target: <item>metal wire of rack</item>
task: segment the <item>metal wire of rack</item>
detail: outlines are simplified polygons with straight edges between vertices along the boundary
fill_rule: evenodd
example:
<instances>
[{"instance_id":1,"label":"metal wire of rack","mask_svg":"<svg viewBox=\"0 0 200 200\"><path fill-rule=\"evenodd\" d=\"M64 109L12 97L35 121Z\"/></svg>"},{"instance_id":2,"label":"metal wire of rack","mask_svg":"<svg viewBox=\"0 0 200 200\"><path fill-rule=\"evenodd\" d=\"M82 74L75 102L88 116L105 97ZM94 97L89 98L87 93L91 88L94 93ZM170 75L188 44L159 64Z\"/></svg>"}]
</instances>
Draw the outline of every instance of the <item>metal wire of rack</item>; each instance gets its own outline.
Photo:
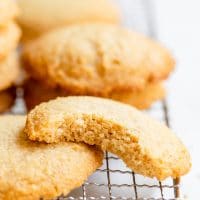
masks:
<instances>
[{"instance_id":1,"label":"metal wire of rack","mask_svg":"<svg viewBox=\"0 0 200 200\"><path fill-rule=\"evenodd\" d=\"M157 180L144 177L135 173L125 166L125 164L116 156L106 152L105 154L103 166L99 169L79 188L70 193L67 197L65 196L60 196L55 200L173 200L180 199L180 192L179 187L180 183L180 179L168 179L162 182ZM117 0L119 3L124 13L124 24L137 30L146 34L153 38L156 38L156 30L153 12L152 0ZM167 126L170 126L170 121L169 117L167 101L163 99L163 101L156 103L150 110L146 111L156 118L165 122ZM23 105L22 95L23 91L19 88L18 93L17 106L15 106L12 113L17 114L21 114L26 112Z\"/></svg>"}]
</instances>

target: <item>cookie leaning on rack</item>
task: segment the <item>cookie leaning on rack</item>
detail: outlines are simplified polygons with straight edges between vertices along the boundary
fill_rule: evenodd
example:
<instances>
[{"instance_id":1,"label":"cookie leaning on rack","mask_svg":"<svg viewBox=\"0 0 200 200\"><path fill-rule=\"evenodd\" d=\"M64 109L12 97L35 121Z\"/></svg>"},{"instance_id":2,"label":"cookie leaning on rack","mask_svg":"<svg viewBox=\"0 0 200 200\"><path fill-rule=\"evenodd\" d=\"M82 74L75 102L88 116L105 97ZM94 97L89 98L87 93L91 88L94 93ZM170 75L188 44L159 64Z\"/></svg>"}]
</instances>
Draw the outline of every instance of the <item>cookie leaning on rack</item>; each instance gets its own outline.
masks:
<instances>
[{"instance_id":1,"label":"cookie leaning on rack","mask_svg":"<svg viewBox=\"0 0 200 200\"><path fill-rule=\"evenodd\" d=\"M31 140L52 143L57 143L65 141L84 142L91 145L98 145L102 150L111 152L118 155L134 172L150 177L155 177L160 180L170 177L176 178L187 173L191 167L190 156L186 148L176 135L168 128L164 124L160 123L137 110L131 106L114 101L106 99L94 97L80 97L65 97L50 101L47 103L43 103L33 109L28 115L25 130L26 133Z\"/></svg>"}]
</instances>

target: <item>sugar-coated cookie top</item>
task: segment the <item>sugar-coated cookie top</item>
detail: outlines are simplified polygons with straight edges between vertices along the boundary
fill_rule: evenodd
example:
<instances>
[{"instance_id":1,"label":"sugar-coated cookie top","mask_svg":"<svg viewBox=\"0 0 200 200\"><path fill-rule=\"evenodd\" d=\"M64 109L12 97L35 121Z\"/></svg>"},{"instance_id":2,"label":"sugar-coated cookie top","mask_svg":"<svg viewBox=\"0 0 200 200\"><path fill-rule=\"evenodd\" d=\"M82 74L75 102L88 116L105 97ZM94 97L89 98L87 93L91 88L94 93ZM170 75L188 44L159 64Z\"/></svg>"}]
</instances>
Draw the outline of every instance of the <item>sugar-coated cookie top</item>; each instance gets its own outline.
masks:
<instances>
[{"instance_id":1,"label":"sugar-coated cookie top","mask_svg":"<svg viewBox=\"0 0 200 200\"><path fill-rule=\"evenodd\" d=\"M44 81L53 86L59 85L63 89L79 93L85 95L105 95L117 90L121 91L139 89L144 88L147 83L159 81L166 78L172 70L174 66L174 61L169 52L159 44L144 36L123 28L114 25L96 24L90 24L86 25L77 25L64 28L49 33L26 45L23 52L24 65L31 76L35 79Z\"/></svg>"},{"instance_id":2,"label":"sugar-coated cookie top","mask_svg":"<svg viewBox=\"0 0 200 200\"><path fill-rule=\"evenodd\" d=\"M0 200L14 200L23 199L30 200L43 198L46 199L53 199L62 194L66 195L73 189L80 186L88 176L100 166L102 162L103 156L102 152L94 148L83 144L67 143L62 143L55 145L50 145L43 143L39 143L30 141L23 132L26 118L25 116L0 116L0 189Z\"/></svg>"}]
</instances>

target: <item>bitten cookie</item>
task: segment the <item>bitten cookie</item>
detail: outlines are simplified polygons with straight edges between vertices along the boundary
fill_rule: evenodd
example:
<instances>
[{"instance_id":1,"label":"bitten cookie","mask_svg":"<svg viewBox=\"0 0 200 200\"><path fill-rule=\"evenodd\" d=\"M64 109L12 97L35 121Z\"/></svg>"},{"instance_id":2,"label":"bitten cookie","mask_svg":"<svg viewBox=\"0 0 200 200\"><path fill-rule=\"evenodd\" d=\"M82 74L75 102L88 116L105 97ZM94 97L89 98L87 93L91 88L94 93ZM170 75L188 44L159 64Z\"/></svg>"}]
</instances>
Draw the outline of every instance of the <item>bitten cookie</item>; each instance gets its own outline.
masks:
<instances>
[{"instance_id":1,"label":"bitten cookie","mask_svg":"<svg viewBox=\"0 0 200 200\"><path fill-rule=\"evenodd\" d=\"M154 120L132 107L115 101L93 97L69 97L65 98L60 98L36 106L28 115L26 123L25 132L31 140L38 141L44 141L48 143L58 143L62 141L67 141L84 142L91 145L98 145L102 150L106 150L118 155L119 157L123 159L128 166L137 173L150 177L155 177L160 180L170 177L178 177L188 172L190 168L190 156L186 148L173 132L164 125Z\"/></svg>"},{"instance_id":2,"label":"bitten cookie","mask_svg":"<svg viewBox=\"0 0 200 200\"><path fill-rule=\"evenodd\" d=\"M0 26L0 63L6 57L17 47L19 39L20 39L21 32L19 28L15 23L11 22L5 26L1 28Z\"/></svg>"},{"instance_id":3,"label":"bitten cookie","mask_svg":"<svg viewBox=\"0 0 200 200\"><path fill-rule=\"evenodd\" d=\"M0 27L5 25L6 24L18 15L18 10L16 5L14 1L12 0L1 0L0 3Z\"/></svg>"},{"instance_id":4,"label":"bitten cookie","mask_svg":"<svg viewBox=\"0 0 200 200\"><path fill-rule=\"evenodd\" d=\"M8 57L1 61L0 62L0 91L6 89L12 85L16 80L18 76L19 72L19 60L17 54L14 52L8 56Z\"/></svg>"},{"instance_id":5,"label":"bitten cookie","mask_svg":"<svg viewBox=\"0 0 200 200\"><path fill-rule=\"evenodd\" d=\"M14 103L16 95L15 90L15 88L9 88L9 89L2 91L0 91L0 113L3 112L7 111Z\"/></svg>"},{"instance_id":6,"label":"bitten cookie","mask_svg":"<svg viewBox=\"0 0 200 200\"><path fill-rule=\"evenodd\" d=\"M48 145L48 144L33 142L28 139L27 138L23 131L25 124L26 116L1 116L0 119L0 200L34 200L42 198L48 200L53 199L62 194L66 195L73 189L80 186L89 175L93 172L101 165L103 157L102 152L90 146L84 144L68 143L63 143Z\"/></svg>"},{"instance_id":7,"label":"bitten cookie","mask_svg":"<svg viewBox=\"0 0 200 200\"><path fill-rule=\"evenodd\" d=\"M72 26L54 31L41 37L25 46L22 57L25 66L30 75L35 79L45 81L50 85L54 87L58 86L64 89L80 95L90 95L107 97L113 93L120 91L131 91L144 89L147 84L154 82L158 82L166 78L172 70L174 66L174 61L169 52L157 43L141 35L117 26L100 24L86 25L82 25Z\"/></svg>"},{"instance_id":8,"label":"bitten cookie","mask_svg":"<svg viewBox=\"0 0 200 200\"><path fill-rule=\"evenodd\" d=\"M93 22L114 23L119 23L119 12L115 5L108 0L77 0L73 1L69 0L25 0L17 0L19 7L21 11L19 18L19 22L22 27L24 35L23 40L25 36L25 41L36 37L47 31L60 27L72 24L89 23Z\"/></svg>"},{"instance_id":9,"label":"bitten cookie","mask_svg":"<svg viewBox=\"0 0 200 200\"><path fill-rule=\"evenodd\" d=\"M134 106L140 109L145 109L151 106L151 104L157 100L163 99L165 95L165 91L162 85L163 84L156 83L147 85L143 90L139 91L127 92L122 92L114 93L109 96L109 98L117 100ZM51 88L40 82L30 79L23 84L24 92L24 97L27 109L30 110L36 106L37 105L43 102L46 102L57 97L71 96L79 94L77 94L60 89L59 87L55 88Z\"/></svg>"}]
</instances>

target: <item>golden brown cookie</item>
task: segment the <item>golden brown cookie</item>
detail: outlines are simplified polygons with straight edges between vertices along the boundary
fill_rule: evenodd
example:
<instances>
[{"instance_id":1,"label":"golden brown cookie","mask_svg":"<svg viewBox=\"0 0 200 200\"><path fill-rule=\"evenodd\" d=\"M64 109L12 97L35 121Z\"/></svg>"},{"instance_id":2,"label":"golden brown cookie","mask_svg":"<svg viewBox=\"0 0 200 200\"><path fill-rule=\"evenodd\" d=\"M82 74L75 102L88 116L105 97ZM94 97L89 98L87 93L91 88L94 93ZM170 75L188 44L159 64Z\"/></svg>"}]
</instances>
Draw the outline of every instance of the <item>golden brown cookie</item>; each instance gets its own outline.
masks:
<instances>
[{"instance_id":1,"label":"golden brown cookie","mask_svg":"<svg viewBox=\"0 0 200 200\"><path fill-rule=\"evenodd\" d=\"M142 91L124 92L117 92L110 95L109 98L130 104L140 109L145 109L150 107L152 103L165 97L165 91L162 85L163 84L155 83L154 84L150 84L143 89ZM57 97L70 96L75 95L79 95L74 93L70 93L59 88L59 87L55 88L51 88L40 82L29 79L24 85L24 97L27 109L30 110L42 102L46 102Z\"/></svg>"},{"instance_id":2,"label":"golden brown cookie","mask_svg":"<svg viewBox=\"0 0 200 200\"><path fill-rule=\"evenodd\" d=\"M0 0L0 27L5 25L10 21L15 18L18 14L18 9L16 5L15 1L11 0Z\"/></svg>"},{"instance_id":3,"label":"golden brown cookie","mask_svg":"<svg viewBox=\"0 0 200 200\"><path fill-rule=\"evenodd\" d=\"M108 0L78 0L74 1L68 0L24 0L17 0L19 7L21 11L19 18L19 22L23 30L23 39L28 40L35 38L43 33L56 28L72 24L90 23L94 22L113 23L119 23L119 12L115 5Z\"/></svg>"},{"instance_id":4,"label":"golden brown cookie","mask_svg":"<svg viewBox=\"0 0 200 200\"><path fill-rule=\"evenodd\" d=\"M43 103L33 109L28 115L26 123L25 132L31 140L38 141L44 141L48 143L58 143L62 141L67 141L84 142L91 145L97 145L103 150L112 152L122 158L129 167L137 173L150 177L155 177L160 180L170 177L176 178L188 172L190 168L190 156L186 148L173 132L163 124L153 119L132 107L118 102L106 99L93 97L85 97L68 97L58 98L47 103Z\"/></svg>"},{"instance_id":5,"label":"golden brown cookie","mask_svg":"<svg viewBox=\"0 0 200 200\"><path fill-rule=\"evenodd\" d=\"M1 28L0 29L0 62L6 57L17 47L18 43L21 33L20 29L18 27L15 23L11 22L5 26Z\"/></svg>"},{"instance_id":6,"label":"golden brown cookie","mask_svg":"<svg viewBox=\"0 0 200 200\"><path fill-rule=\"evenodd\" d=\"M30 79L26 81L23 86L24 90L24 98L27 109L30 110L40 103L49 101L50 100L60 96L69 96L69 93L59 88L51 88L47 86L41 82L36 81L32 79Z\"/></svg>"},{"instance_id":7,"label":"golden brown cookie","mask_svg":"<svg viewBox=\"0 0 200 200\"><path fill-rule=\"evenodd\" d=\"M101 24L92 24L88 25L82 25L72 26L54 31L41 37L25 46L22 57L26 68L30 75L35 79L45 81L50 85L54 87L58 86L68 91L78 94L100 96L106 97L117 91L131 91L144 89L147 84L160 81L166 78L172 70L174 66L174 61L169 52L159 44L141 35L117 26Z\"/></svg>"},{"instance_id":8,"label":"golden brown cookie","mask_svg":"<svg viewBox=\"0 0 200 200\"><path fill-rule=\"evenodd\" d=\"M162 100L165 96L165 90L162 84L163 83L151 83L147 85L146 86L143 90L139 91L127 92L119 92L113 93L108 97L111 98L111 99L121 101L122 103L126 103L134 106L139 109L146 109L150 107L153 103L159 100Z\"/></svg>"},{"instance_id":9,"label":"golden brown cookie","mask_svg":"<svg viewBox=\"0 0 200 200\"><path fill-rule=\"evenodd\" d=\"M18 76L19 72L19 61L17 53L13 52L8 57L3 60L0 61L0 91L3 90L7 89L9 87L14 83Z\"/></svg>"},{"instance_id":10,"label":"golden brown cookie","mask_svg":"<svg viewBox=\"0 0 200 200\"><path fill-rule=\"evenodd\" d=\"M15 88L11 88L3 91L0 91L0 113L4 112L11 108L11 107L14 103L16 95L15 90Z\"/></svg>"},{"instance_id":11,"label":"golden brown cookie","mask_svg":"<svg viewBox=\"0 0 200 200\"><path fill-rule=\"evenodd\" d=\"M26 116L1 116L0 119L0 191L0 200L38 200L43 197L43 199L48 200L53 199L62 194L66 195L73 189L80 186L90 174L96 170L101 165L103 157L103 153L94 147L83 144L70 143L62 143L50 145L42 143L32 142L26 136L23 131L25 124Z\"/></svg>"}]
</instances>

